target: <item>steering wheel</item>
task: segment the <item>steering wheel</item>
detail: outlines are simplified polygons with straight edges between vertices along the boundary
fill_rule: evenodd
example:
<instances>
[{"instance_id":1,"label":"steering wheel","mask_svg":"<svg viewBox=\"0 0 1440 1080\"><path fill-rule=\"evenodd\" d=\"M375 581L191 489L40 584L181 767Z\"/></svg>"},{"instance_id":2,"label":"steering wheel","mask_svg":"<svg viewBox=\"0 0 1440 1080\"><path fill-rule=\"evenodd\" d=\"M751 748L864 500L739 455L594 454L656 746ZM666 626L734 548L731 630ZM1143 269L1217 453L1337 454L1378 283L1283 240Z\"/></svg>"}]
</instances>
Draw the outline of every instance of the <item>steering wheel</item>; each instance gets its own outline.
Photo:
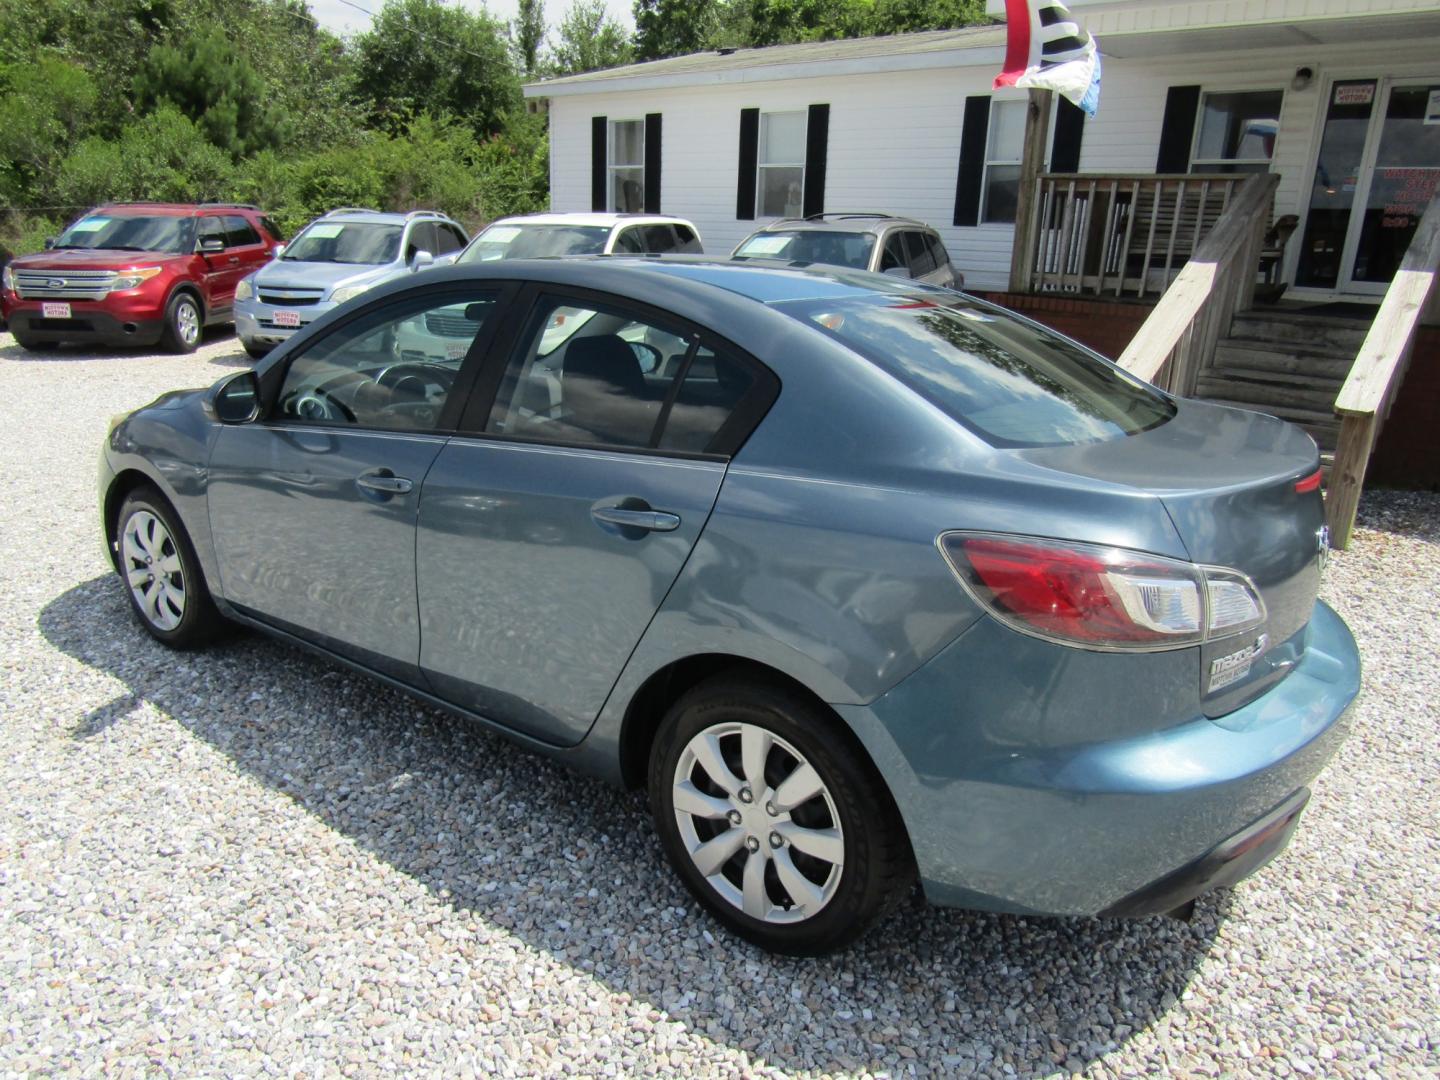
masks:
<instances>
[{"instance_id":1,"label":"steering wheel","mask_svg":"<svg viewBox=\"0 0 1440 1080\"><path fill-rule=\"evenodd\" d=\"M296 416L303 419L330 421L341 420L354 424L357 419L353 410L335 396L324 386L317 386L297 399L293 406Z\"/></svg>"},{"instance_id":2,"label":"steering wheel","mask_svg":"<svg viewBox=\"0 0 1440 1080\"><path fill-rule=\"evenodd\" d=\"M428 384L438 384L443 392L448 393L457 374L456 370L441 364L429 362L406 361L386 366L374 379L381 387L393 392L402 381L408 378L417 378Z\"/></svg>"}]
</instances>

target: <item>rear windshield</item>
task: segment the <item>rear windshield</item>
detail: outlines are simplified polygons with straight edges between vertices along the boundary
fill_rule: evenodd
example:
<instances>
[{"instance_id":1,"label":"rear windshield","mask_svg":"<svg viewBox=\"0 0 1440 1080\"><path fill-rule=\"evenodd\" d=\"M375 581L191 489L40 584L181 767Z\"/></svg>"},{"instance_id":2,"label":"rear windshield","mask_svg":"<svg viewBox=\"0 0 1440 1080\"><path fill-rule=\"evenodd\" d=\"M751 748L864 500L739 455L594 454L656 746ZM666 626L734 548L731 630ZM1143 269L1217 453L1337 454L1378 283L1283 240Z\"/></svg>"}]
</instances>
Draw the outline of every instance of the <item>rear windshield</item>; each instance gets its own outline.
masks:
<instances>
[{"instance_id":1,"label":"rear windshield","mask_svg":"<svg viewBox=\"0 0 1440 1080\"><path fill-rule=\"evenodd\" d=\"M875 238L872 234L817 230L813 231L769 231L756 234L743 241L733 254L732 258L769 258L843 266L862 270L868 268Z\"/></svg>"},{"instance_id":2,"label":"rear windshield","mask_svg":"<svg viewBox=\"0 0 1440 1080\"><path fill-rule=\"evenodd\" d=\"M1159 425L1174 415L1174 406L1162 394L1081 347L992 306L967 299L912 293L908 295L781 303L774 306L850 347L997 447L1034 447L1078 444L1131 435Z\"/></svg>"},{"instance_id":3,"label":"rear windshield","mask_svg":"<svg viewBox=\"0 0 1440 1080\"><path fill-rule=\"evenodd\" d=\"M73 224L59 237L53 246L58 249L97 249L176 253L185 253L193 250L193 218L188 216L111 214L101 213L88 216Z\"/></svg>"},{"instance_id":4,"label":"rear windshield","mask_svg":"<svg viewBox=\"0 0 1440 1080\"><path fill-rule=\"evenodd\" d=\"M551 224L515 225L497 225L488 228L475 239L456 262L465 263L515 258L534 258L603 253L611 228L604 226L584 226Z\"/></svg>"},{"instance_id":5,"label":"rear windshield","mask_svg":"<svg viewBox=\"0 0 1440 1080\"><path fill-rule=\"evenodd\" d=\"M307 226L286 249L282 257L283 261L319 262L372 265L387 264L396 259L403 230L401 225L356 222L348 223L318 221Z\"/></svg>"}]
</instances>

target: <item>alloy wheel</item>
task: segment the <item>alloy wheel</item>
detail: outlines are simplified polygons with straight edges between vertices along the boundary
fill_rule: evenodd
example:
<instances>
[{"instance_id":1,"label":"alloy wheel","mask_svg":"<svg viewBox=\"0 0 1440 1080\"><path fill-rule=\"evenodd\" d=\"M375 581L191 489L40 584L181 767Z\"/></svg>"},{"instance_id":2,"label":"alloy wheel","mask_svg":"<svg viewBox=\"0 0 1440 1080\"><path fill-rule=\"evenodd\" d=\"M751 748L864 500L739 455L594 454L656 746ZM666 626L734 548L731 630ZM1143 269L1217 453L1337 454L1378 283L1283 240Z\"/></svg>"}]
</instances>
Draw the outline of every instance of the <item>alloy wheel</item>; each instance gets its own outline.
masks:
<instances>
[{"instance_id":1,"label":"alloy wheel","mask_svg":"<svg viewBox=\"0 0 1440 1080\"><path fill-rule=\"evenodd\" d=\"M762 726L729 721L703 729L688 742L678 760L672 782L672 805L683 845L696 868L720 897L749 917L771 924L792 924L812 918L834 898L843 876L845 843L836 803L818 772L794 746Z\"/></svg>"},{"instance_id":2,"label":"alloy wheel","mask_svg":"<svg viewBox=\"0 0 1440 1080\"><path fill-rule=\"evenodd\" d=\"M199 342L201 329L199 313L194 303L188 299L182 301L177 305L175 317L178 332L183 342L187 345L193 345Z\"/></svg>"},{"instance_id":3,"label":"alloy wheel","mask_svg":"<svg viewBox=\"0 0 1440 1080\"><path fill-rule=\"evenodd\" d=\"M122 571L139 610L151 625L162 631L173 631L184 617L186 602L186 586L178 549L166 526L157 516L145 510L138 510L126 520L121 542Z\"/></svg>"}]
</instances>

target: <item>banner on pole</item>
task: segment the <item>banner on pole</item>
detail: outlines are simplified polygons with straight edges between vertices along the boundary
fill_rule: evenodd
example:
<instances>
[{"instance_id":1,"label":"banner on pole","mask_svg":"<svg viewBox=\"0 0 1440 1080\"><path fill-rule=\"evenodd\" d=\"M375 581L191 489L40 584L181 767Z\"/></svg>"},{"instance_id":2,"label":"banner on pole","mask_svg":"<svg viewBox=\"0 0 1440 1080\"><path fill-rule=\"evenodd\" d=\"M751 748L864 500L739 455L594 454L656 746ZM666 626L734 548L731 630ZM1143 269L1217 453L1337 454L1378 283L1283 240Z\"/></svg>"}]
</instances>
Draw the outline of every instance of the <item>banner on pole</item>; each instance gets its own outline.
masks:
<instances>
[{"instance_id":1,"label":"banner on pole","mask_svg":"<svg viewBox=\"0 0 1440 1080\"><path fill-rule=\"evenodd\" d=\"M1006 0L1007 50L1004 70L993 80L996 89L1008 86L1054 90L1093 117L1098 109L1101 62L1095 39L1082 28L1060 0Z\"/></svg>"}]
</instances>

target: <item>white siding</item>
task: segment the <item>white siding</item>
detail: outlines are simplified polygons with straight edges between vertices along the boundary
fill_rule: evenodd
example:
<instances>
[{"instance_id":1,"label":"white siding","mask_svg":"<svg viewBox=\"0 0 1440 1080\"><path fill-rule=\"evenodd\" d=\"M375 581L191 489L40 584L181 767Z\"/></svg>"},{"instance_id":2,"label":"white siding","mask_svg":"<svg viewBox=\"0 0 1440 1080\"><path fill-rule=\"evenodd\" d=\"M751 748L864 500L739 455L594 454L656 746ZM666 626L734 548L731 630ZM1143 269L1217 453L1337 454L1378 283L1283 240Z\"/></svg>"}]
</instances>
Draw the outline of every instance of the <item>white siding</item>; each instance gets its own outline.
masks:
<instances>
[{"instance_id":1,"label":"white siding","mask_svg":"<svg viewBox=\"0 0 1440 1080\"><path fill-rule=\"evenodd\" d=\"M695 220L710 254L726 254L759 223L735 219L740 109L754 106L770 112L827 102L831 105L825 209L883 210L918 218L939 228L953 259L973 288L998 289L1006 285L1013 232L1009 226L952 227L964 98L990 92L994 66L787 79L775 82L558 97L552 100L552 210L590 210L590 117L638 118L651 111L663 113L662 210ZM1106 58L1099 116L1086 123L1080 166L1085 172L1154 171L1167 87L1199 84L1205 89L1284 88L1285 95L1273 166L1281 175L1276 214L1301 212L1308 190L1320 118L1329 78L1377 75L1440 77L1440 64L1432 43L1407 41L1387 44L1297 47L1139 60ZM1296 67L1312 67L1315 79L1303 92L1288 88ZM1300 244L1291 243L1292 262Z\"/></svg>"}]
</instances>

